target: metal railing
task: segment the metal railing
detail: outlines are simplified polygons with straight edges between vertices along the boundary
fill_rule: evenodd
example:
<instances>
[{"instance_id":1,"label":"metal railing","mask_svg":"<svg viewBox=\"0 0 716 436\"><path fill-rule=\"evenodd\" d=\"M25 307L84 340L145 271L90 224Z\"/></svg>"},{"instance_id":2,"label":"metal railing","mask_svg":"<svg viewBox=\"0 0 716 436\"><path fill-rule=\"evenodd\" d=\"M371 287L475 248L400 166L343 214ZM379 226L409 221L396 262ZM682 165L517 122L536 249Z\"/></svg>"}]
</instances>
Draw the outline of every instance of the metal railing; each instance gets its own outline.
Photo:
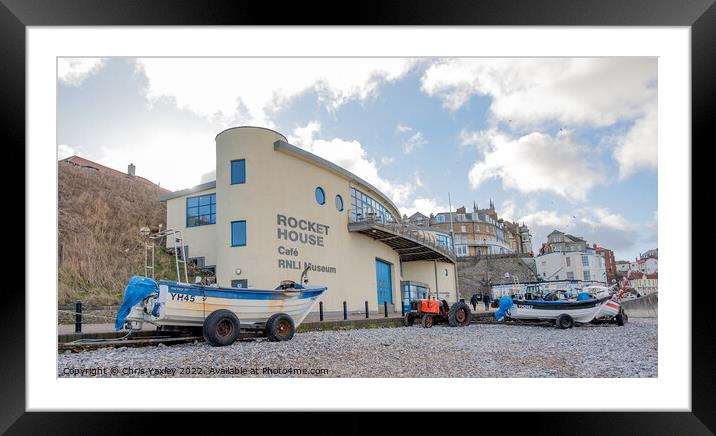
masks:
<instances>
[{"instance_id":1,"label":"metal railing","mask_svg":"<svg viewBox=\"0 0 716 436\"><path fill-rule=\"evenodd\" d=\"M412 225L398 223L393 221L389 217L387 218L376 210L364 209L348 209L349 224L370 224L384 229L390 232L403 237L414 240L428 247L445 255L450 258L455 257L455 254L452 248L436 242L435 238L428 236L431 232Z\"/></svg>"}]
</instances>

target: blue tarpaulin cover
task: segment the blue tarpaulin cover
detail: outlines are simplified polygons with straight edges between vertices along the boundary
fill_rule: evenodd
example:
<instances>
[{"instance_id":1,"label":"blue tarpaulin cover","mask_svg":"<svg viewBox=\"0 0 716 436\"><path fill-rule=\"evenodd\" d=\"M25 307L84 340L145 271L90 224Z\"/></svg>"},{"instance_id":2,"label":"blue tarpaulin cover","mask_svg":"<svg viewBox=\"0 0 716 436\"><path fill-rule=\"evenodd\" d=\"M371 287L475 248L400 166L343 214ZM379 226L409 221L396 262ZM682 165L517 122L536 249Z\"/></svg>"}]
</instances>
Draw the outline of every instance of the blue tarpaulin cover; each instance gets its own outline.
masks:
<instances>
[{"instance_id":1,"label":"blue tarpaulin cover","mask_svg":"<svg viewBox=\"0 0 716 436\"><path fill-rule=\"evenodd\" d=\"M145 298L158 291L158 285L156 281L142 276L132 276L129 281L124 294L123 301L117 313L115 324L115 328L117 331L121 330L127 317L130 312L132 307L140 302Z\"/></svg>"},{"instance_id":2,"label":"blue tarpaulin cover","mask_svg":"<svg viewBox=\"0 0 716 436\"><path fill-rule=\"evenodd\" d=\"M505 317L507 312L513 305L513 301L511 297L507 296L502 296L499 301L499 307L495 314L495 319L500 320Z\"/></svg>"},{"instance_id":3,"label":"blue tarpaulin cover","mask_svg":"<svg viewBox=\"0 0 716 436\"><path fill-rule=\"evenodd\" d=\"M577 301L581 301L590 300L591 298L590 294L586 292L580 292L577 297Z\"/></svg>"}]
</instances>

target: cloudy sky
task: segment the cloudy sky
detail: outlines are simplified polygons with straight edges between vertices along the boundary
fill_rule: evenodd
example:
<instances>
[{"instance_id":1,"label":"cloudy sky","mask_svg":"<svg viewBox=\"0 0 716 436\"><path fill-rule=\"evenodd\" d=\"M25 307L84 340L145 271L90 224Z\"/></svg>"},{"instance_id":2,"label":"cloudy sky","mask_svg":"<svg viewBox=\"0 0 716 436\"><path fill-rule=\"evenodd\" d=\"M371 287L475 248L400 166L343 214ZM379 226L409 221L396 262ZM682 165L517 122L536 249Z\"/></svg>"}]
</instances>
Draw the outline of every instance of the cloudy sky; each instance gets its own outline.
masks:
<instances>
[{"instance_id":1,"label":"cloudy sky","mask_svg":"<svg viewBox=\"0 0 716 436\"><path fill-rule=\"evenodd\" d=\"M137 173L173 191L214 179L214 136L225 128L244 124L269 127L286 135L291 143L321 156L361 176L392 198L404 214L448 211L448 191L454 207L486 207L492 198L500 216L528 224L535 238L535 251L552 230L559 229L613 249L618 259L631 259L657 244L657 58L520 58L479 59L267 58L240 59L140 58L72 59L58 59L58 149L60 159L75 154L123 171L131 161L137 166Z\"/></svg>"}]
</instances>

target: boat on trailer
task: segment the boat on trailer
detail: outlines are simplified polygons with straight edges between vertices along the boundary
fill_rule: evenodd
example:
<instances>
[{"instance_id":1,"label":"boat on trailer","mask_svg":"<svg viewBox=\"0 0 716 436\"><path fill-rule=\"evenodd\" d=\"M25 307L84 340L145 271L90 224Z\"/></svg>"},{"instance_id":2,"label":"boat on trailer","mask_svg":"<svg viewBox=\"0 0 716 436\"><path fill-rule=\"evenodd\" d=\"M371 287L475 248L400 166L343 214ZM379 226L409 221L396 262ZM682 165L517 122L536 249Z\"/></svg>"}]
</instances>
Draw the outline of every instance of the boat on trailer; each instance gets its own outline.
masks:
<instances>
[{"instance_id":1,"label":"boat on trailer","mask_svg":"<svg viewBox=\"0 0 716 436\"><path fill-rule=\"evenodd\" d=\"M201 328L205 340L212 346L230 345L238 338L241 331L252 331L266 336L273 341L290 340L299 326L327 288L323 286L308 286L308 266L303 270L299 282L284 280L274 289L238 288L225 288L203 283L189 284L186 263L179 260L182 245L180 236L175 255L177 266L177 281L159 281L143 276L133 276L126 287L123 302L117 314L115 329L141 330L145 322L152 324L163 330ZM179 265L183 262L185 282L180 282ZM173 238L176 232L170 229L162 233L171 232Z\"/></svg>"},{"instance_id":2,"label":"boat on trailer","mask_svg":"<svg viewBox=\"0 0 716 436\"><path fill-rule=\"evenodd\" d=\"M576 301L568 300L548 300L544 299L534 300L513 300L508 296L502 297L499 302L499 310L495 313L496 320L511 319L529 321L553 321L556 327L563 329L571 328L577 323L581 324L604 321L615 321L619 326L623 326L626 321L627 317L619 303L609 296L603 296L599 298L593 297L586 293L581 293Z\"/></svg>"}]
</instances>

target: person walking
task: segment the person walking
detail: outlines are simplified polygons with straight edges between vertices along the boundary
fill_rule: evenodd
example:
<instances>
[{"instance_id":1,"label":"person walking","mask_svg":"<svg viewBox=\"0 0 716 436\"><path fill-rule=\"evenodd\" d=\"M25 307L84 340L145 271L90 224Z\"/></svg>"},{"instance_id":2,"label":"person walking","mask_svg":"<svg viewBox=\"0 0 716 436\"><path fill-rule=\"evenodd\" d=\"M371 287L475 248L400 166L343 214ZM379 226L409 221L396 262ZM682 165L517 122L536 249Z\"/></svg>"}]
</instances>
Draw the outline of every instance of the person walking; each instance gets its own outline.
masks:
<instances>
[{"instance_id":1,"label":"person walking","mask_svg":"<svg viewBox=\"0 0 716 436\"><path fill-rule=\"evenodd\" d=\"M486 291L483 295L483 300L486 312L487 311L489 311L490 296L489 295Z\"/></svg>"},{"instance_id":2,"label":"person walking","mask_svg":"<svg viewBox=\"0 0 716 436\"><path fill-rule=\"evenodd\" d=\"M476 294L473 294L470 300L470 302L473 308L473 311L476 311L476 306L478 301L477 296Z\"/></svg>"}]
</instances>

